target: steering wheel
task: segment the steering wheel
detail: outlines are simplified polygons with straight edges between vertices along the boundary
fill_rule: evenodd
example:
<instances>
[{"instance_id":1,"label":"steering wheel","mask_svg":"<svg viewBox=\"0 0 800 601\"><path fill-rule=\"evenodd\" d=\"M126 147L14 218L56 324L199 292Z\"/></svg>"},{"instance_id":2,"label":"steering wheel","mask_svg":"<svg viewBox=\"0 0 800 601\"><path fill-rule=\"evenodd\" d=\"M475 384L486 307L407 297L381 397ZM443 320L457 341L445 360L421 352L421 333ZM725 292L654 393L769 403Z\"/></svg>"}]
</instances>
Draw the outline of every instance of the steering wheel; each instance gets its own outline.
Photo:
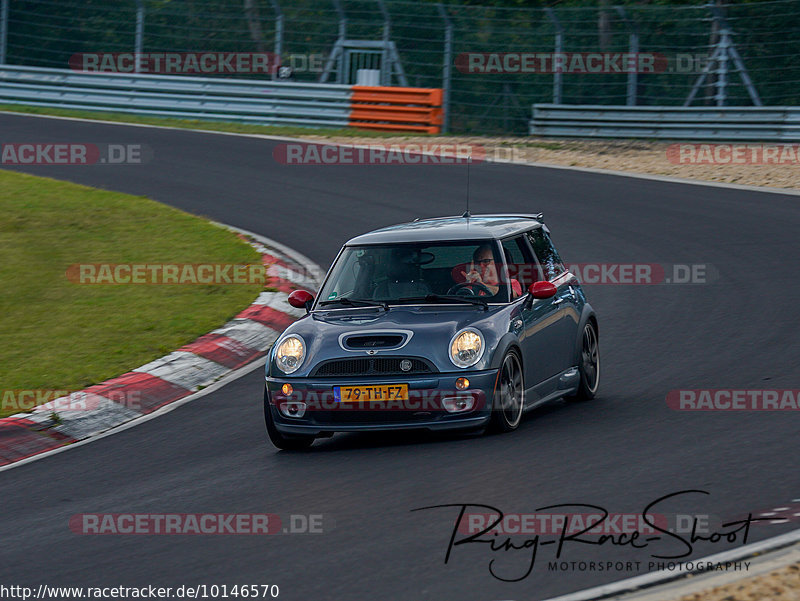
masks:
<instances>
[{"instance_id":1,"label":"steering wheel","mask_svg":"<svg viewBox=\"0 0 800 601\"><path fill-rule=\"evenodd\" d=\"M448 295L459 294L466 296L478 296L476 290L485 292L489 296L495 296L488 287L481 283L477 282L465 282L454 285L447 292ZM469 294L462 293L461 290L465 290L469 292Z\"/></svg>"}]
</instances>

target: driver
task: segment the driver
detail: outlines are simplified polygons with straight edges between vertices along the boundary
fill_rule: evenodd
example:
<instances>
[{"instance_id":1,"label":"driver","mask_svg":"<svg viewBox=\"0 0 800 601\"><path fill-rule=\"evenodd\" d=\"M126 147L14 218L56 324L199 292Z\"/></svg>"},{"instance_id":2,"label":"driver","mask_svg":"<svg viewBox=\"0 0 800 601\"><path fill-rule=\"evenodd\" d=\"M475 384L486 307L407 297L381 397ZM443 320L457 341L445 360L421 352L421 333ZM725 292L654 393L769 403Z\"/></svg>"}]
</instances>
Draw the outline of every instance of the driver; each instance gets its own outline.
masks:
<instances>
[{"instance_id":1,"label":"driver","mask_svg":"<svg viewBox=\"0 0 800 601\"><path fill-rule=\"evenodd\" d=\"M472 262L469 266L469 271L460 271L461 275L464 277L466 282L480 284L484 285L494 296L498 293L500 286L499 278L496 264L494 258L494 254L491 245L487 243L479 246L473 254ZM510 279L512 290L512 300L521 296L521 286L518 280L514 279ZM473 291L479 296L487 296L485 291L476 287Z\"/></svg>"}]
</instances>

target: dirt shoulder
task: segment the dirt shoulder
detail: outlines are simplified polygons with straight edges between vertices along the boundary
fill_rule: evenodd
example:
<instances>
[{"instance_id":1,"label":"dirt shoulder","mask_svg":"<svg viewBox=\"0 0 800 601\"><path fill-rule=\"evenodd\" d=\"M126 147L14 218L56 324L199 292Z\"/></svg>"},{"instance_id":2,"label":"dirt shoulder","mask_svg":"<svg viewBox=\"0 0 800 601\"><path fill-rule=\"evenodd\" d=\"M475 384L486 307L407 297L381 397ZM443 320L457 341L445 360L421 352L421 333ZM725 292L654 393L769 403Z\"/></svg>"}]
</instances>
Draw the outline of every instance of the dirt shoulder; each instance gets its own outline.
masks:
<instances>
[{"instance_id":1,"label":"dirt shoulder","mask_svg":"<svg viewBox=\"0 0 800 601\"><path fill-rule=\"evenodd\" d=\"M676 598L672 601L761 601L765 600L776 601L800 601L800 561L773 571L767 574L739 580L727 585L716 587L696 593Z\"/></svg>"},{"instance_id":2,"label":"dirt shoulder","mask_svg":"<svg viewBox=\"0 0 800 601\"><path fill-rule=\"evenodd\" d=\"M299 136L311 141L361 145L422 144L468 144L482 147L487 157L523 162L582 167L631 172L735 184L800 190L800 149L796 145L743 143L734 143L716 150L713 145L703 149L699 143L682 149L678 143L656 141L584 140L569 140L531 137L401 136L377 139L373 137L342 137L310 134ZM733 163L734 157L739 161L755 160L766 164ZM687 160L702 161L703 164L685 164ZM724 164L707 164L719 160Z\"/></svg>"}]
</instances>

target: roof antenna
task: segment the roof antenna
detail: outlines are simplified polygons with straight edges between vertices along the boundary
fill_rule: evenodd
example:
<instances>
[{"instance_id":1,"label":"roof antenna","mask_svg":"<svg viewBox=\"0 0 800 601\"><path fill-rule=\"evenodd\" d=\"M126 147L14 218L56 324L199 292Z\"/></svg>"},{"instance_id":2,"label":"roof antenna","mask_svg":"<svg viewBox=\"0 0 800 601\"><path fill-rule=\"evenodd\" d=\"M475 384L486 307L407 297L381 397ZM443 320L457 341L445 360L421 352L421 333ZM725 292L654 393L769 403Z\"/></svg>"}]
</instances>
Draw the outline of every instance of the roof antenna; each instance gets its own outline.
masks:
<instances>
[{"instance_id":1,"label":"roof antenna","mask_svg":"<svg viewBox=\"0 0 800 601\"><path fill-rule=\"evenodd\" d=\"M466 200L466 204L467 208L466 212L461 217L468 219L471 217L469 205L470 197L470 187L469 189L470 181L470 172L471 156L471 152L467 162L467 179Z\"/></svg>"}]
</instances>

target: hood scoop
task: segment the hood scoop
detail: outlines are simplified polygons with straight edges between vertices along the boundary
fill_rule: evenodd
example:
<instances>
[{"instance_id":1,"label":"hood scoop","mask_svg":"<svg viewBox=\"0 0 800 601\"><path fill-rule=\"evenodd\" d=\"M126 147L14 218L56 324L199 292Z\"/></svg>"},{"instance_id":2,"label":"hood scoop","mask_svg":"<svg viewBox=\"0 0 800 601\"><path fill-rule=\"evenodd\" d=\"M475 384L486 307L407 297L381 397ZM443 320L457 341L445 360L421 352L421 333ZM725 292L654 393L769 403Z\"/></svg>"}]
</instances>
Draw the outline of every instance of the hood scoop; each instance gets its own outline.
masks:
<instances>
[{"instance_id":1,"label":"hood scoop","mask_svg":"<svg viewBox=\"0 0 800 601\"><path fill-rule=\"evenodd\" d=\"M403 334L397 333L387 333L383 334L355 334L343 337L343 347L352 350L381 350L396 349L403 345L407 337Z\"/></svg>"},{"instance_id":2,"label":"hood scoop","mask_svg":"<svg viewBox=\"0 0 800 601\"><path fill-rule=\"evenodd\" d=\"M413 336L413 332L409 330L365 330L345 332L339 336L339 344L344 350L358 352L358 351L365 352L372 354L379 351L384 351L395 350L404 347Z\"/></svg>"}]
</instances>

